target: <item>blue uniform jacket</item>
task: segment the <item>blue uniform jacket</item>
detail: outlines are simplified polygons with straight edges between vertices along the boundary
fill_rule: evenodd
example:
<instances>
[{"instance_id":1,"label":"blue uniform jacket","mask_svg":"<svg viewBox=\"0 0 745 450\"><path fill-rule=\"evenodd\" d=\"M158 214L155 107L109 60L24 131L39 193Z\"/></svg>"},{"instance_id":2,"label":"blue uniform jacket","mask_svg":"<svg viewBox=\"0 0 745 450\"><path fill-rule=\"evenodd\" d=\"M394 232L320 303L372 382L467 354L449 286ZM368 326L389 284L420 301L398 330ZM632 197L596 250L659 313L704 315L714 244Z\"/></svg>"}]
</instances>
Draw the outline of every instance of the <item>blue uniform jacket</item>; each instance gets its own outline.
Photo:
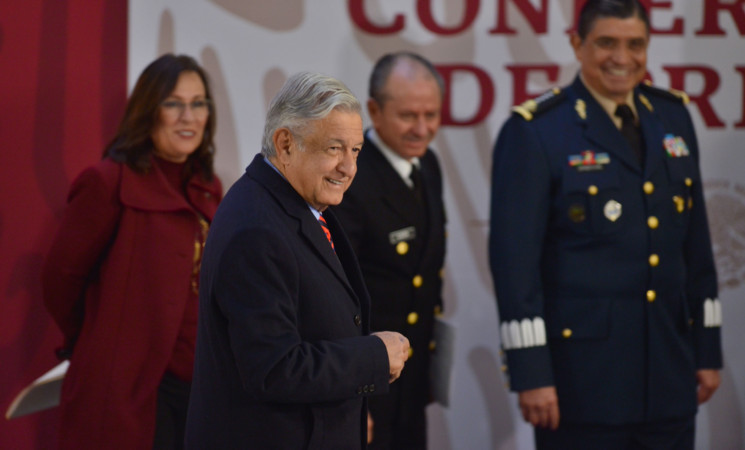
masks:
<instances>
[{"instance_id":1,"label":"blue uniform jacket","mask_svg":"<svg viewBox=\"0 0 745 450\"><path fill-rule=\"evenodd\" d=\"M523 105L502 127L494 151L489 248L490 263L498 301L502 346L506 353L511 390L519 391L546 386L556 386L562 421L617 424L658 420L696 413L696 369L722 367L720 337L721 312L698 161L699 153L692 121L679 96L642 84L633 91L646 147L646 164L642 167L619 130L577 77L572 85Z\"/></svg>"}]
</instances>

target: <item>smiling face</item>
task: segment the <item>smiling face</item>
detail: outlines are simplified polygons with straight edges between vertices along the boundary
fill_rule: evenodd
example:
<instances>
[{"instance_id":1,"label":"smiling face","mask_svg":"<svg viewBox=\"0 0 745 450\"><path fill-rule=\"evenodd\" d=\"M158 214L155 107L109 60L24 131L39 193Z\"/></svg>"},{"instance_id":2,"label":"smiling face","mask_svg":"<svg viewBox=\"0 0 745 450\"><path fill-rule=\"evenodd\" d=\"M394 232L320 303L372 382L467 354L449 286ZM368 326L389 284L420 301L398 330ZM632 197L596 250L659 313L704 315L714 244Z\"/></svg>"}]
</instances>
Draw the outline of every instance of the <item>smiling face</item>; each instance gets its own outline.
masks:
<instances>
[{"instance_id":1,"label":"smiling face","mask_svg":"<svg viewBox=\"0 0 745 450\"><path fill-rule=\"evenodd\" d=\"M155 148L153 153L162 158L174 162L184 162L199 146L202 142L209 112L206 106L206 90L201 78L195 71L181 72L173 91L164 101L159 108L157 124L152 132L151 137ZM178 108L179 104L186 105L183 109Z\"/></svg>"},{"instance_id":2,"label":"smiling face","mask_svg":"<svg viewBox=\"0 0 745 450\"><path fill-rule=\"evenodd\" d=\"M409 160L415 157L423 157L429 144L435 136L440 125L441 115L441 92L436 80L422 68L402 60L391 72L383 90L385 99L380 103L373 99L368 100L368 111L376 132L386 145L402 157Z\"/></svg>"},{"instance_id":3,"label":"smiling face","mask_svg":"<svg viewBox=\"0 0 745 450\"><path fill-rule=\"evenodd\" d=\"M344 192L349 188L356 173L356 162L363 143L362 120L359 114L334 110L324 118L308 123L308 131L301 137L294 136L287 128L280 128L274 134L274 142L277 156L271 160L293 187L313 208L322 211L331 205L337 205L342 201Z\"/></svg>"},{"instance_id":4,"label":"smiling face","mask_svg":"<svg viewBox=\"0 0 745 450\"><path fill-rule=\"evenodd\" d=\"M576 58L580 62L583 80L596 92L619 103L624 103L629 93L643 78L646 73L647 51L649 40L648 31L644 22L636 16L623 19L609 17L597 19L584 40L574 33L570 39Z\"/></svg>"}]
</instances>

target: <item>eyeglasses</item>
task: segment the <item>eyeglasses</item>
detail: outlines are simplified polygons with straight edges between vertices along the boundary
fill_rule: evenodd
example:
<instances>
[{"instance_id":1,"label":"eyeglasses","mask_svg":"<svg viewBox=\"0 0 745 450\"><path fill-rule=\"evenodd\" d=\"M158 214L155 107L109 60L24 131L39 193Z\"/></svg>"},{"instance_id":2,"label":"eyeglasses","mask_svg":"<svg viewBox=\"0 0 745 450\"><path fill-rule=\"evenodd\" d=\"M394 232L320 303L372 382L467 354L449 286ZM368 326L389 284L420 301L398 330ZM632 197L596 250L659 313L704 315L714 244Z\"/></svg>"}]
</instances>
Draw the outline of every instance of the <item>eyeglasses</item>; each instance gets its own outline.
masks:
<instances>
[{"instance_id":1,"label":"eyeglasses","mask_svg":"<svg viewBox=\"0 0 745 450\"><path fill-rule=\"evenodd\" d=\"M187 107L191 110L193 116L197 119L203 119L208 116L210 109L210 102L207 98L203 100L196 100L188 104L177 100L167 100L161 103L161 107L163 108L163 112L171 119L176 120L182 117Z\"/></svg>"}]
</instances>

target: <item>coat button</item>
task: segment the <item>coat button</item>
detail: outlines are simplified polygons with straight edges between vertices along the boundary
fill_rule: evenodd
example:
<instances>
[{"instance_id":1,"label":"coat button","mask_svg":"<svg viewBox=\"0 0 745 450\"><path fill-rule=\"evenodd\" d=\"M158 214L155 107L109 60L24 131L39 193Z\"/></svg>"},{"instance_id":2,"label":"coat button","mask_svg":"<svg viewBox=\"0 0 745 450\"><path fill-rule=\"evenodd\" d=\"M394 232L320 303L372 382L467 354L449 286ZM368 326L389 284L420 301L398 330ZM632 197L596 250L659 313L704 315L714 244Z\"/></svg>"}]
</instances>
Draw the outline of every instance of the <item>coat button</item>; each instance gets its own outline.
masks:
<instances>
[{"instance_id":1,"label":"coat button","mask_svg":"<svg viewBox=\"0 0 745 450\"><path fill-rule=\"evenodd\" d=\"M441 316L442 314L442 309L440 305L435 305L434 308L434 315L437 316Z\"/></svg>"},{"instance_id":2,"label":"coat button","mask_svg":"<svg viewBox=\"0 0 745 450\"><path fill-rule=\"evenodd\" d=\"M417 288L421 287L423 283L423 279L421 275L417 275L413 277L412 282L413 286L416 288Z\"/></svg>"},{"instance_id":3,"label":"coat button","mask_svg":"<svg viewBox=\"0 0 745 450\"><path fill-rule=\"evenodd\" d=\"M643 190L647 195L651 195L654 191L654 185L652 182L648 181L646 182L645 182L643 186Z\"/></svg>"},{"instance_id":4,"label":"coat button","mask_svg":"<svg viewBox=\"0 0 745 450\"><path fill-rule=\"evenodd\" d=\"M410 312L407 317L407 320L408 324L413 325L417 323L418 321L418 314L415 312Z\"/></svg>"},{"instance_id":5,"label":"coat button","mask_svg":"<svg viewBox=\"0 0 745 450\"><path fill-rule=\"evenodd\" d=\"M404 255L408 253L409 249L409 244L404 241L400 241L396 246L396 252L400 255Z\"/></svg>"},{"instance_id":6,"label":"coat button","mask_svg":"<svg viewBox=\"0 0 745 450\"><path fill-rule=\"evenodd\" d=\"M356 326L360 326L362 322L361 321L361 316L359 315L355 315L354 318L354 322Z\"/></svg>"},{"instance_id":7,"label":"coat button","mask_svg":"<svg viewBox=\"0 0 745 450\"><path fill-rule=\"evenodd\" d=\"M654 229L658 228L659 224L659 220L654 216L650 216L647 221L648 225L650 229Z\"/></svg>"},{"instance_id":8,"label":"coat button","mask_svg":"<svg viewBox=\"0 0 745 450\"><path fill-rule=\"evenodd\" d=\"M590 185L588 188L588 192L589 194L594 196L595 195L598 193L598 189L597 186L593 185Z\"/></svg>"},{"instance_id":9,"label":"coat button","mask_svg":"<svg viewBox=\"0 0 745 450\"><path fill-rule=\"evenodd\" d=\"M436 348L436 342L435 340L431 340L429 343L429 349L430 351L434 351Z\"/></svg>"},{"instance_id":10,"label":"coat button","mask_svg":"<svg viewBox=\"0 0 745 450\"><path fill-rule=\"evenodd\" d=\"M572 330L568 328L567 328L562 331L562 336L565 338L570 338L572 335Z\"/></svg>"},{"instance_id":11,"label":"coat button","mask_svg":"<svg viewBox=\"0 0 745 450\"><path fill-rule=\"evenodd\" d=\"M693 184L692 179L687 177L684 181L686 186L690 187Z\"/></svg>"},{"instance_id":12,"label":"coat button","mask_svg":"<svg viewBox=\"0 0 745 450\"><path fill-rule=\"evenodd\" d=\"M659 256L656 254L651 254L649 257L649 265L652 267L657 267L659 264Z\"/></svg>"},{"instance_id":13,"label":"coat button","mask_svg":"<svg viewBox=\"0 0 745 450\"><path fill-rule=\"evenodd\" d=\"M656 292L653 290L648 290L646 294L647 301L650 302L650 303L655 301L656 297Z\"/></svg>"},{"instance_id":14,"label":"coat button","mask_svg":"<svg viewBox=\"0 0 745 450\"><path fill-rule=\"evenodd\" d=\"M411 359L413 355L413 348L409 347L408 354L408 358Z\"/></svg>"}]
</instances>

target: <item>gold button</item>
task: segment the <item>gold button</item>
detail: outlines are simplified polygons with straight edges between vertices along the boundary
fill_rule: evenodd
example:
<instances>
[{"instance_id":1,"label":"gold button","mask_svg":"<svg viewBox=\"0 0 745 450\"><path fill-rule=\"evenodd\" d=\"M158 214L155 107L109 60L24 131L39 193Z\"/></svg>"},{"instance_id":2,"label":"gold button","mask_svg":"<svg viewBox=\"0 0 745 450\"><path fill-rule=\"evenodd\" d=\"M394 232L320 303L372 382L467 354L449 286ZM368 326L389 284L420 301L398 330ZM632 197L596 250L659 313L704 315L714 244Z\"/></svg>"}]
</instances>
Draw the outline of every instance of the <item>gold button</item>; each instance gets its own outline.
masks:
<instances>
[{"instance_id":1,"label":"gold button","mask_svg":"<svg viewBox=\"0 0 745 450\"><path fill-rule=\"evenodd\" d=\"M598 189L597 186L593 185L590 185L588 188L588 192L589 194L594 196L595 195L598 193Z\"/></svg>"},{"instance_id":2,"label":"gold button","mask_svg":"<svg viewBox=\"0 0 745 450\"><path fill-rule=\"evenodd\" d=\"M434 351L436 347L436 342L433 340L432 339L429 343L429 349L430 351Z\"/></svg>"},{"instance_id":3,"label":"gold button","mask_svg":"<svg viewBox=\"0 0 745 450\"><path fill-rule=\"evenodd\" d=\"M572 334L572 330L567 328L562 331L562 336L565 338L570 338Z\"/></svg>"},{"instance_id":4,"label":"gold button","mask_svg":"<svg viewBox=\"0 0 745 450\"><path fill-rule=\"evenodd\" d=\"M647 221L649 228L654 229L658 228L659 224L659 220L654 216L650 216Z\"/></svg>"},{"instance_id":5,"label":"gold button","mask_svg":"<svg viewBox=\"0 0 745 450\"><path fill-rule=\"evenodd\" d=\"M417 323L418 321L418 314L415 312L410 312L407 317L407 322L411 325L413 325Z\"/></svg>"},{"instance_id":6,"label":"gold button","mask_svg":"<svg viewBox=\"0 0 745 450\"><path fill-rule=\"evenodd\" d=\"M405 255L409 250L409 244L404 241L400 241L396 246L396 252L400 255Z\"/></svg>"},{"instance_id":7,"label":"gold button","mask_svg":"<svg viewBox=\"0 0 745 450\"><path fill-rule=\"evenodd\" d=\"M438 316L442 314L442 309L440 305L435 305L434 308L434 312L435 316Z\"/></svg>"},{"instance_id":8,"label":"gold button","mask_svg":"<svg viewBox=\"0 0 745 450\"><path fill-rule=\"evenodd\" d=\"M654 302L656 298L656 292L653 290L648 290L646 294L647 300L649 302Z\"/></svg>"},{"instance_id":9,"label":"gold button","mask_svg":"<svg viewBox=\"0 0 745 450\"><path fill-rule=\"evenodd\" d=\"M412 280L413 286L417 288L421 287L423 283L423 279L421 275L415 275Z\"/></svg>"},{"instance_id":10,"label":"gold button","mask_svg":"<svg viewBox=\"0 0 745 450\"><path fill-rule=\"evenodd\" d=\"M687 177L684 182L685 182L685 185L690 187L691 185L692 187L692 179Z\"/></svg>"},{"instance_id":11,"label":"gold button","mask_svg":"<svg viewBox=\"0 0 745 450\"><path fill-rule=\"evenodd\" d=\"M651 254L649 257L649 262L650 266L655 267L659 265L659 256L656 254Z\"/></svg>"},{"instance_id":12,"label":"gold button","mask_svg":"<svg viewBox=\"0 0 745 450\"><path fill-rule=\"evenodd\" d=\"M441 279L444 279L445 271L445 269L443 268L441 268L438 274Z\"/></svg>"},{"instance_id":13,"label":"gold button","mask_svg":"<svg viewBox=\"0 0 745 450\"><path fill-rule=\"evenodd\" d=\"M413 348L409 347L408 354L408 358L410 359L413 355Z\"/></svg>"},{"instance_id":14,"label":"gold button","mask_svg":"<svg viewBox=\"0 0 745 450\"><path fill-rule=\"evenodd\" d=\"M643 188L644 192L649 195L653 193L654 191L654 185L652 182L648 181L644 183Z\"/></svg>"}]
</instances>

